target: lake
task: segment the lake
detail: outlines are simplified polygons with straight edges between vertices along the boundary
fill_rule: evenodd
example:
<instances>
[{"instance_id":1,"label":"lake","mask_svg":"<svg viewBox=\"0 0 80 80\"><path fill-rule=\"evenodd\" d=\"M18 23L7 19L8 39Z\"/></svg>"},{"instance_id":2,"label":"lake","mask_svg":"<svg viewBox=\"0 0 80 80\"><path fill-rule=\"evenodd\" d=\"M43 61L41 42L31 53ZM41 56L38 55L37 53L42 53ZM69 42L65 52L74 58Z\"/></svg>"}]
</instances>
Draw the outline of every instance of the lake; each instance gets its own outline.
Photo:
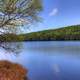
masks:
<instances>
[{"instance_id":1,"label":"lake","mask_svg":"<svg viewBox=\"0 0 80 80\"><path fill-rule=\"evenodd\" d=\"M40 42L36 41L38 42L23 42L23 48L21 53L17 56L15 56L11 54L9 55L10 54L5 54L5 51L2 49L0 49L0 59L10 60L16 62L20 63L21 64L28 69L28 76L29 80L80 80L80 42L76 41L77 42L71 41L48 41Z\"/></svg>"}]
</instances>

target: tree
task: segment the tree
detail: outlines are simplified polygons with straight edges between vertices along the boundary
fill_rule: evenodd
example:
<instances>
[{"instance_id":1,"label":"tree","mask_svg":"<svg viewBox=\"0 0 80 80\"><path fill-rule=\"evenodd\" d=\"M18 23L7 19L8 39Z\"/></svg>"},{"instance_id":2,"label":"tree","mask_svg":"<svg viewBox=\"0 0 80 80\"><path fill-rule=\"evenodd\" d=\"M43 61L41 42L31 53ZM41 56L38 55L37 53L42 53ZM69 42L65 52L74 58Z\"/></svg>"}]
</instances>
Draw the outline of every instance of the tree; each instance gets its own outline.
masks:
<instances>
[{"instance_id":1,"label":"tree","mask_svg":"<svg viewBox=\"0 0 80 80\"><path fill-rule=\"evenodd\" d=\"M41 0L0 0L0 31L1 35L4 34L17 34L23 27L23 25L28 25L33 23L39 21L39 17L37 16L42 9L42 7ZM8 50L12 50L10 46L7 46L3 44L3 40L7 39L6 38L5 36L2 36L2 39L0 41L0 46ZM15 38L15 37L16 36L12 37ZM10 40L10 37L9 38ZM11 39L12 41L12 38Z\"/></svg>"},{"instance_id":2,"label":"tree","mask_svg":"<svg viewBox=\"0 0 80 80\"><path fill-rule=\"evenodd\" d=\"M38 16L37 16L42 9L42 7L41 0L0 0L0 47L1 47L9 51L15 52L13 51L16 51L19 47L20 49L20 45L17 43L15 43L15 44L11 42L10 44L10 41L14 39L18 39L18 36L15 35L19 32L20 32L21 29L24 28L23 25L28 25L33 23L39 21L39 20ZM24 80L28 79L26 77L26 69L25 69L20 65L5 61L0 61L0 76L1 74L0 78L3 79L11 79L11 80L15 78L15 80ZM7 42L8 40L9 42L9 43ZM10 76L11 75L13 76Z\"/></svg>"}]
</instances>

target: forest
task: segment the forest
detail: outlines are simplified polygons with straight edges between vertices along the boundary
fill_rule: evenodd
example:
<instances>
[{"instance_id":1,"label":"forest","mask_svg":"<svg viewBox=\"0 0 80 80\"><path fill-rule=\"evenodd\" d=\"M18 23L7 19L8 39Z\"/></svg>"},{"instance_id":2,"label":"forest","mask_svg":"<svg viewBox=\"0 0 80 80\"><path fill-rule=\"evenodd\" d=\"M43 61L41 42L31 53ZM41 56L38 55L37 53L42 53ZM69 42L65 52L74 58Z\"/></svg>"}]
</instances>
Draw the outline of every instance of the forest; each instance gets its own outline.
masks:
<instances>
[{"instance_id":1,"label":"forest","mask_svg":"<svg viewBox=\"0 0 80 80\"><path fill-rule=\"evenodd\" d=\"M10 42L15 41L15 42L18 41L16 42L21 41L61 41L66 40L64 41L69 40L80 40L80 25L75 25L73 26L69 26L56 29L45 30L43 31L34 32L23 34L15 35L17 34L8 34L0 35L0 37L2 41L3 42L12 41Z\"/></svg>"},{"instance_id":2,"label":"forest","mask_svg":"<svg viewBox=\"0 0 80 80\"><path fill-rule=\"evenodd\" d=\"M80 25L72 25L74 26L61 27L63 28L55 29L47 30L36 32L34 32L26 34L20 35L21 36L24 38L24 41L52 41L61 40L59 41L66 40L80 40Z\"/></svg>"}]
</instances>

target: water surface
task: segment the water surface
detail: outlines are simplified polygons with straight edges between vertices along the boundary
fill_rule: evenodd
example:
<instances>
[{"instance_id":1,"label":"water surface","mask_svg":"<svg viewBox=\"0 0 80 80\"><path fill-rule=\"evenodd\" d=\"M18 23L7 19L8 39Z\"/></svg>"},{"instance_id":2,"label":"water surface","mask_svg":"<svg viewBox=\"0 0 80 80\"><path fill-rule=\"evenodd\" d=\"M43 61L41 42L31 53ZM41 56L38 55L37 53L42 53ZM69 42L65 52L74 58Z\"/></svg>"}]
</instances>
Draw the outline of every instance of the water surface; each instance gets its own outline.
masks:
<instances>
[{"instance_id":1,"label":"water surface","mask_svg":"<svg viewBox=\"0 0 80 80\"><path fill-rule=\"evenodd\" d=\"M0 51L1 55L0 54L0 59L5 59L20 63L21 64L28 69L29 73L28 71L28 76L29 80L80 80L80 42L74 42L70 41L70 42L65 41L67 42L59 41L53 41L49 42L25 42L23 43L24 49L23 47L22 51L19 56L16 57L16 56L10 54L10 55L7 54L3 55L5 54L1 54L5 52L1 49Z\"/></svg>"}]
</instances>

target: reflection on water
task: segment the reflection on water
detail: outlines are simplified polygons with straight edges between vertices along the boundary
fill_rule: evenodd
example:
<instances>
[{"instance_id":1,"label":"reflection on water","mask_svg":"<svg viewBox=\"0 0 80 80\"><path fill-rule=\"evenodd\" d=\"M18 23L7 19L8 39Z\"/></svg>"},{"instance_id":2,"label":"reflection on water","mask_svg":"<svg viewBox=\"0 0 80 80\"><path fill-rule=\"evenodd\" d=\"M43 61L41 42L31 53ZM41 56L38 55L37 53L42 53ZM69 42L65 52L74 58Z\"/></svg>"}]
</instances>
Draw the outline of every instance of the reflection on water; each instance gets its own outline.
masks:
<instances>
[{"instance_id":1,"label":"reflection on water","mask_svg":"<svg viewBox=\"0 0 80 80\"><path fill-rule=\"evenodd\" d=\"M20 55L18 56L17 57L11 54L10 55L6 54L4 56L4 52L1 48L0 53L1 53L0 55L0 59L6 59L16 62L18 62L23 65L27 68L28 68L29 71L28 76L30 80L80 80L80 42L56 42L52 41L54 42L24 42L23 45L24 47Z\"/></svg>"}]
</instances>

